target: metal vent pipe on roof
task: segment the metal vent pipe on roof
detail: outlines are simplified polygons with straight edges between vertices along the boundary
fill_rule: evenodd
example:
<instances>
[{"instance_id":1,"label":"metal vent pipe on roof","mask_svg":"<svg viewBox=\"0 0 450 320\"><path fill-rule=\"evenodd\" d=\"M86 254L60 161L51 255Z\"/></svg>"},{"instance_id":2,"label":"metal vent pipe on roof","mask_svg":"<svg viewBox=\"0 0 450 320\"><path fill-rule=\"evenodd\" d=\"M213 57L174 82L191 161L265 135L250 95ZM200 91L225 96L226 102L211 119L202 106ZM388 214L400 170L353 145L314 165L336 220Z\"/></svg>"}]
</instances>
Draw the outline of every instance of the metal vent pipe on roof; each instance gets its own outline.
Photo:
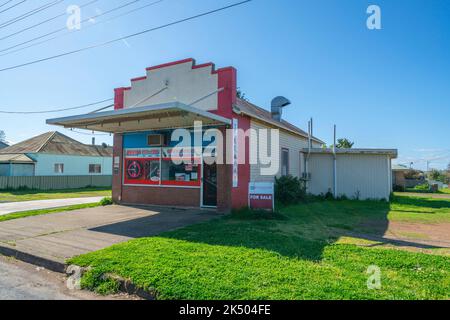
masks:
<instances>
[{"instance_id":1,"label":"metal vent pipe on roof","mask_svg":"<svg viewBox=\"0 0 450 320\"><path fill-rule=\"evenodd\" d=\"M271 103L271 111L272 117L274 120L281 121L282 117L282 109L287 106L291 104L290 100L282 96L278 96L273 99Z\"/></svg>"}]
</instances>

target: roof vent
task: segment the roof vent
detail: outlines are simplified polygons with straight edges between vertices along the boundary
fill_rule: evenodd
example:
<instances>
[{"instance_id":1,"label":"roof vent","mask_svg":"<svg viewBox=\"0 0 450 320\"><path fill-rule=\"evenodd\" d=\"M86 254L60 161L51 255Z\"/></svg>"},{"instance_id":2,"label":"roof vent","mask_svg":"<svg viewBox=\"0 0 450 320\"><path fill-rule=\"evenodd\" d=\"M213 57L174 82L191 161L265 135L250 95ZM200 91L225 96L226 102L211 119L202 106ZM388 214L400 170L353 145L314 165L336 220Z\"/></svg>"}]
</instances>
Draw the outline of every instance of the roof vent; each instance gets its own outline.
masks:
<instances>
[{"instance_id":1,"label":"roof vent","mask_svg":"<svg viewBox=\"0 0 450 320\"><path fill-rule=\"evenodd\" d=\"M271 111L272 117L274 120L281 121L282 115L282 109L287 106L291 104L290 100L287 99L287 98L280 96L278 96L273 99L271 103Z\"/></svg>"}]
</instances>

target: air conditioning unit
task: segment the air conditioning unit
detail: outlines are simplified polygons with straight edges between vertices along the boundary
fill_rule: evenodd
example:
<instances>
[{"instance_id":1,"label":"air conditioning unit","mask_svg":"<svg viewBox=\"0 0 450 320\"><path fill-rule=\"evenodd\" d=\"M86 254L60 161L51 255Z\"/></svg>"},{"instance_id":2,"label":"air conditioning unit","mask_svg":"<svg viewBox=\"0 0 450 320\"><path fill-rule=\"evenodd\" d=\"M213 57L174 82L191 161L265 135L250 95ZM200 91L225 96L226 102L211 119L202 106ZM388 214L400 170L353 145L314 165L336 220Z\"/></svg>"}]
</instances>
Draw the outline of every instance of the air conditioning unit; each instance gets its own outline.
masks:
<instances>
[{"instance_id":1,"label":"air conditioning unit","mask_svg":"<svg viewBox=\"0 0 450 320\"><path fill-rule=\"evenodd\" d=\"M165 145L165 135L161 134L151 134L147 136L147 145L152 147L156 147Z\"/></svg>"}]
</instances>

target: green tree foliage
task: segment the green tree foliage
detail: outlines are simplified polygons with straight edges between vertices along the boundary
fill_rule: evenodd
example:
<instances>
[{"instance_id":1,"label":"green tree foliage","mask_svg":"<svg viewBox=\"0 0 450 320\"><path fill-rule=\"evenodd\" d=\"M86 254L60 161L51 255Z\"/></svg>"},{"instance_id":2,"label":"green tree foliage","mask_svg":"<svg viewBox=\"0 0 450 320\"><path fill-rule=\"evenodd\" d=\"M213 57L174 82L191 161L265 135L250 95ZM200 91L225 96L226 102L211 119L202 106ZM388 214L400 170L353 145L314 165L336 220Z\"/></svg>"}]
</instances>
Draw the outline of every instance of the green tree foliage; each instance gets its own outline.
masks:
<instances>
[{"instance_id":1,"label":"green tree foliage","mask_svg":"<svg viewBox=\"0 0 450 320\"><path fill-rule=\"evenodd\" d=\"M336 148L347 149L352 148L354 144L355 143L346 138L341 138L337 140ZM333 148L333 145L331 145L330 148Z\"/></svg>"},{"instance_id":2,"label":"green tree foliage","mask_svg":"<svg viewBox=\"0 0 450 320\"><path fill-rule=\"evenodd\" d=\"M237 88L237 97L243 100L248 101L247 97L246 99L246 94L239 88Z\"/></svg>"},{"instance_id":3,"label":"green tree foliage","mask_svg":"<svg viewBox=\"0 0 450 320\"><path fill-rule=\"evenodd\" d=\"M336 146L338 148L352 148L354 144L354 142L351 142L349 139L345 138L342 138L337 140L337 142L338 142Z\"/></svg>"},{"instance_id":4,"label":"green tree foliage","mask_svg":"<svg viewBox=\"0 0 450 320\"><path fill-rule=\"evenodd\" d=\"M434 169L432 169L431 172L428 173L428 178L432 180L439 181L443 183L448 184L450 181L450 180L446 172L445 171L441 171Z\"/></svg>"}]
</instances>

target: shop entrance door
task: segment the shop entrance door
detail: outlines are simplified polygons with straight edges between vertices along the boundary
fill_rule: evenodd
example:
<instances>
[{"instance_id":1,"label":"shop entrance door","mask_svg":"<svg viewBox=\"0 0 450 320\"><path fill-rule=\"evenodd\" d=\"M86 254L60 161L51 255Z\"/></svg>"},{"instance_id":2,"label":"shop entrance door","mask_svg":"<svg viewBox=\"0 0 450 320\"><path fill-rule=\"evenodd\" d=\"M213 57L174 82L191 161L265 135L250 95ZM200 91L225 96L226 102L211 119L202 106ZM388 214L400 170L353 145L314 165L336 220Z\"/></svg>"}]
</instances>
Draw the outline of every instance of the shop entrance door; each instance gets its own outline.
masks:
<instances>
[{"instance_id":1,"label":"shop entrance door","mask_svg":"<svg viewBox=\"0 0 450 320\"><path fill-rule=\"evenodd\" d=\"M204 207L217 207L217 163L212 164L208 164L204 163L203 168L202 199L202 203Z\"/></svg>"}]
</instances>

